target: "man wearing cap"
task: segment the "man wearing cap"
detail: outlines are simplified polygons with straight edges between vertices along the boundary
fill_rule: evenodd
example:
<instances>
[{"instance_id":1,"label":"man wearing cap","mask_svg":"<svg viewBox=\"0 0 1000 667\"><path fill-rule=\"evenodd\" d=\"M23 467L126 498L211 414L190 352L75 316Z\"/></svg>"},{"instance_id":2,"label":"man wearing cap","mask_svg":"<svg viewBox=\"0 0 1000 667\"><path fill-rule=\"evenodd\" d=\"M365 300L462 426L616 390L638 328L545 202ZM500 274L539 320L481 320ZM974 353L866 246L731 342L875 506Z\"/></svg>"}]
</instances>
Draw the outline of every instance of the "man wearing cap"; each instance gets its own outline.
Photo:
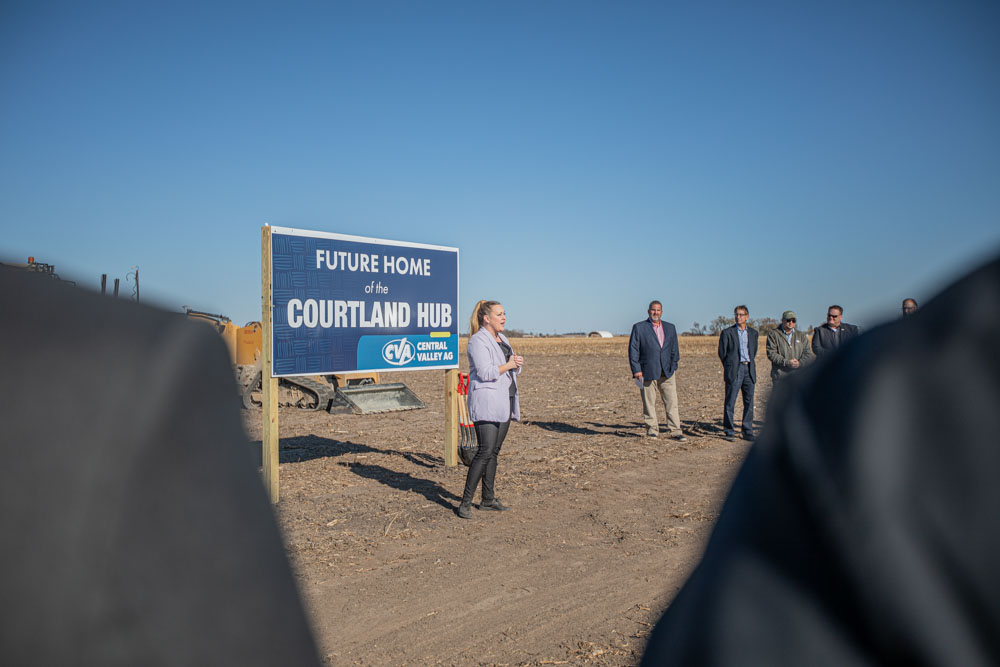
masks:
<instances>
[{"instance_id":1,"label":"man wearing cap","mask_svg":"<svg viewBox=\"0 0 1000 667\"><path fill-rule=\"evenodd\" d=\"M840 305L831 305L828 309L826 322L813 331L812 348L817 357L833 352L844 343L860 334L859 326L842 322L843 310Z\"/></svg>"},{"instance_id":2,"label":"man wearing cap","mask_svg":"<svg viewBox=\"0 0 1000 667\"><path fill-rule=\"evenodd\" d=\"M796 313L787 309L782 315L781 326L768 332L766 347L767 358L772 362L771 379L775 381L812 362L815 358L810 346L809 338L807 334L796 329L797 320Z\"/></svg>"}]
</instances>

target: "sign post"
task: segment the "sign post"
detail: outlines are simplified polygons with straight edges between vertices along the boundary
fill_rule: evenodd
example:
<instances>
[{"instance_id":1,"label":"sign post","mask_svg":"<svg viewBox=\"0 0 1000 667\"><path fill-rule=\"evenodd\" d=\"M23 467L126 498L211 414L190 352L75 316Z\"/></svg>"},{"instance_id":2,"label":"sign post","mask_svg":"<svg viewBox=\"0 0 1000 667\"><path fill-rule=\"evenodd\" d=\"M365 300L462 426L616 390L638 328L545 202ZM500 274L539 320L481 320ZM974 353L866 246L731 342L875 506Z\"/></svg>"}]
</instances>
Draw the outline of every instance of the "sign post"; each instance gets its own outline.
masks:
<instances>
[{"instance_id":1,"label":"sign post","mask_svg":"<svg viewBox=\"0 0 1000 667\"><path fill-rule=\"evenodd\" d=\"M458 462L458 430L459 425L458 412L458 401L464 399L458 395L457 386L459 378L459 368L445 370L445 427L444 450L444 462L447 467L455 467Z\"/></svg>"},{"instance_id":2,"label":"sign post","mask_svg":"<svg viewBox=\"0 0 1000 667\"><path fill-rule=\"evenodd\" d=\"M279 478L278 380L271 372L272 365L272 338L273 334L271 320L272 284L271 228L265 225L262 229L262 353L261 357L262 369L262 463L264 483L272 503L277 503L279 499Z\"/></svg>"}]
</instances>

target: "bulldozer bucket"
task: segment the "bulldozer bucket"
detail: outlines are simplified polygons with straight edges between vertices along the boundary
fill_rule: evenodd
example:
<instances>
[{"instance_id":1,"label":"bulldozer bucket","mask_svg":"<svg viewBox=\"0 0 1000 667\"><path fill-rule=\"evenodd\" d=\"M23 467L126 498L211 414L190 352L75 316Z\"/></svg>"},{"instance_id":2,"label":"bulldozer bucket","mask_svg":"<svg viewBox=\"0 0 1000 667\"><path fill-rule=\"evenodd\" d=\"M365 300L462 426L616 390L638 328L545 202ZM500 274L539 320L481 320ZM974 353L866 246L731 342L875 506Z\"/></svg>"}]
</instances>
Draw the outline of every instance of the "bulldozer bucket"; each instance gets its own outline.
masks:
<instances>
[{"instance_id":1,"label":"bulldozer bucket","mask_svg":"<svg viewBox=\"0 0 1000 667\"><path fill-rule=\"evenodd\" d=\"M352 412L356 414L367 414L426 408L425 404L404 383L390 383L336 387L335 396L330 402L328 411L332 413L339 412Z\"/></svg>"}]
</instances>

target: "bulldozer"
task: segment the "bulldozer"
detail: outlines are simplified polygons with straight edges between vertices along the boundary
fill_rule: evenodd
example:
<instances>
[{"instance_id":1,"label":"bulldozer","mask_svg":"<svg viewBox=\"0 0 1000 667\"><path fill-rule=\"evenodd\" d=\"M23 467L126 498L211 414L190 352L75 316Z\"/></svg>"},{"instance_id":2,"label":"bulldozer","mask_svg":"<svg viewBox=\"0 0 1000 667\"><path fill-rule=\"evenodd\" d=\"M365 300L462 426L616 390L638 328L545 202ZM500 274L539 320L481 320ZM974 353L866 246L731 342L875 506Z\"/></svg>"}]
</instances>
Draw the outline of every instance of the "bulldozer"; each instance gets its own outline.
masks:
<instances>
[{"instance_id":1,"label":"bulldozer","mask_svg":"<svg viewBox=\"0 0 1000 667\"><path fill-rule=\"evenodd\" d=\"M53 265L36 261L34 257L28 257L26 262L0 262L0 266L39 273L47 277L73 285L77 284L73 281L69 281L62 278L56 273Z\"/></svg>"},{"instance_id":2,"label":"bulldozer","mask_svg":"<svg viewBox=\"0 0 1000 667\"><path fill-rule=\"evenodd\" d=\"M312 410L325 410L330 413L367 414L425 408L425 404L404 383L381 383L378 372L358 372L340 374L285 377L279 378L278 406ZM261 406L262 365L261 358L263 330L260 322L250 322L239 328L227 316L193 310L185 306L186 316L204 322L214 327L226 344L232 360L244 408L251 409Z\"/></svg>"}]
</instances>

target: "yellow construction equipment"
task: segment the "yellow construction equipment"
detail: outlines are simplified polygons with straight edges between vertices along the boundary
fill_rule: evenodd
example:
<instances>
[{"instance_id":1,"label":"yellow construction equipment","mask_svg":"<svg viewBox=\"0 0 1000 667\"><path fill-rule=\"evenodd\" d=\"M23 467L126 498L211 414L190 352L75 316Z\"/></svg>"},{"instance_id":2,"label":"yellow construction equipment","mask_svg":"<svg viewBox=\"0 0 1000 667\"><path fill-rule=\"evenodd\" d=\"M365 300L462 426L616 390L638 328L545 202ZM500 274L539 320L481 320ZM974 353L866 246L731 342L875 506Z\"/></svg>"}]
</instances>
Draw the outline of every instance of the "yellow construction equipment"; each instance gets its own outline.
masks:
<instances>
[{"instance_id":1,"label":"yellow construction equipment","mask_svg":"<svg viewBox=\"0 0 1000 667\"><path fill-rule=\"evenodd\" d=\"M237 360L237 340L239 328L234 325L229 318L223 315L213 314L195 310L185 307L187 317L208 323L216 329L228 347L233 363L239 363Z\"/></svg>"},{"instance_id":2,"label":"yellow construction equipment","mask_svg":"<svg viewBox=\"0 0 1000 667\"><path fill-rule=\"evenodd\" d=\"M236 333L235 362L240 365L252 365L257 362L262 346L262 327L259 322L249 322L245 326L238 329Z\"/></svg>"},{"instance_id":3,"label":"yellow construction equipment","mask_svg":"<svg viewBox=\"0 0 1000 667\"><path fill-rule=\"evenodd\" d=\"M55 273L54 266L52 265L36 261L34 257L28 257L26 262L10 262L6 261L0 262L0 266L22 270L39 273L51 278L72 284L77 284L73 281L69 281L62 279L59 275Z\"/></svg>"},{"instance_id":4,"label":"yellow construction equipment","mask_svg":"<svg viewBox=\"0 0 1000 667\"><path fill-rule=\"evenodd\" d=\"M425 404L403 383L380 384L378 372L358 372L341 374L287 377L279 378L279 405L311 410L325 410L332 413L346 413L365 414L423 408ZM196 311L185 307L188 316L212 325L227 344L235 369L244 407L250 409L260 405L260 398L262 374L260 358L262 346L262 327L260 322L250 322L238 328L224 315Z\"/></svg>"}]
</instances>

